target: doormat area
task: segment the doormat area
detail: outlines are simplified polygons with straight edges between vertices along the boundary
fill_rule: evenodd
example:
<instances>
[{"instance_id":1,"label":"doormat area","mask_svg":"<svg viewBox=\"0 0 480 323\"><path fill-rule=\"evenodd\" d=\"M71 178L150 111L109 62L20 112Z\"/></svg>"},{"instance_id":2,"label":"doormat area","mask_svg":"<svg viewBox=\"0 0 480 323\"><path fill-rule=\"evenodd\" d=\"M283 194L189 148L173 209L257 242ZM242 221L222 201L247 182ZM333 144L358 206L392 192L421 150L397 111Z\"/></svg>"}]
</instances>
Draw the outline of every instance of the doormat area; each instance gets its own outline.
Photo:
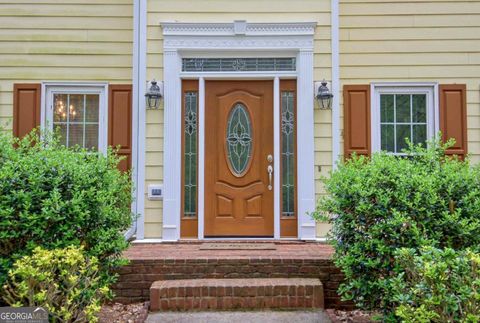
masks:
<instances>
[{"instance_id":1,"label":"doormat area","mask_svg":"<svg viewBox=\"0 0 480 323\"><path fill-rule=\"evenodd\" d=\"M276 247L274 243L217 243L211 242L213 243L202 243L200 246L200 250L276 250Z\"/></svg>"}]
</instances>

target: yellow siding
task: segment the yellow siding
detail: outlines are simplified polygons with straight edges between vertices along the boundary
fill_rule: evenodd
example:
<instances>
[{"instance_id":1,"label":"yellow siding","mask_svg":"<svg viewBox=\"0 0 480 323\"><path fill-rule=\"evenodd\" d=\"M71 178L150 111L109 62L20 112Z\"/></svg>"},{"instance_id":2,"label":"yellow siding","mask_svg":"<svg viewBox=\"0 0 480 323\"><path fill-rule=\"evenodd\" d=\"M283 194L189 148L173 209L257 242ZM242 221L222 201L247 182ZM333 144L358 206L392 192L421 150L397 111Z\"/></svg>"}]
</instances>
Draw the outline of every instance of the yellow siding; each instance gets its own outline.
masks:
<instances>
[{"instance_id":1,"label":"yellow siding","mask_svg":"<svg viewBox=\"0 0 480 323\"><path fill-rule=\"evenodd\" d=\"M317 27L315 35L314 54L315 69L314 74L314 80L331 79L330 8L330 0L302 0L298 1L284 0L245 0L241 1L221 0L196 1L192 0L168 0L162 1L148 0L147 51L147 79L161 78L163 74L163 46L160 22L231 22L235 20L246 20L250 22L292 22L317 21ZM146 158L147 164L146 185L152 182L163 180L163 170L161 156L163 140L163 126L162 111L149 111L147 115L147 151ZM316 180L317 194L321 193L320 175L326 175L331 168L331 112L317 110L315 112L315 146ZM162 202L148 201L146 207L145 238L161 238L162 211ZM319 227L318 232L324 232L323 228Z\"/></svg>"},{"instance_id":2,"label":"yellow siding","mask_svg":"<svg viewBox=\"0 0 480 323\"><path fill-rule=\"evenodd\" d=\"M480 162L480 113L478 108L480 101L480 1L467 1L439 0L433 1L415 0L392 2L376 0L340 0L340 42L341 84L363 84L380 81L393 82L437 82L446 84L457 83L467 83L467 103L468 147L474 162Z\"/></svg>"},{"instance_id":3,"label":"yellow siding","mask_svg":"<svg viewBox=\"0 0 480 323\"><path fill-rule=\"evenodd\" d=\"M0 125L6 125L6 129L11 129L11 125L14 83L39 83L43 81L99 81L117 83L131 83L132 68L133 10L133 0L38 0L34 1L18 0L0 0Z\"/></svg>"}]
</instances>

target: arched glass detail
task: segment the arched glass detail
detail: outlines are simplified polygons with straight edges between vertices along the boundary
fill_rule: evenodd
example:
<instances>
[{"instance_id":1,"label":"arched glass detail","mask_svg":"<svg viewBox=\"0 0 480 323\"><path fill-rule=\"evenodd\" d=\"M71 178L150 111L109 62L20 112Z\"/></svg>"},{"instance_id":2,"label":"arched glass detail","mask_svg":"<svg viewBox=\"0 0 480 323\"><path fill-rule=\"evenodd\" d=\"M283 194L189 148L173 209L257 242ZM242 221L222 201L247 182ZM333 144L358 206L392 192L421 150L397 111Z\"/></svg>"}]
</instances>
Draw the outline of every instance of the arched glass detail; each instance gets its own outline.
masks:
<instances>
[{"instance_id":1,"label":"arched glass detail","mask_svg":"<svg viewBox=\"0 0 480 323\"><path fill-rule=\"evenodd\" d=\"M227 126L226 141L228 159L231 169L236 175L240 175L244 173L250 161L252 152L252 134L250 117L244 105L238 102L232 109L228 118Z\"/></svg>"}]
</instances>

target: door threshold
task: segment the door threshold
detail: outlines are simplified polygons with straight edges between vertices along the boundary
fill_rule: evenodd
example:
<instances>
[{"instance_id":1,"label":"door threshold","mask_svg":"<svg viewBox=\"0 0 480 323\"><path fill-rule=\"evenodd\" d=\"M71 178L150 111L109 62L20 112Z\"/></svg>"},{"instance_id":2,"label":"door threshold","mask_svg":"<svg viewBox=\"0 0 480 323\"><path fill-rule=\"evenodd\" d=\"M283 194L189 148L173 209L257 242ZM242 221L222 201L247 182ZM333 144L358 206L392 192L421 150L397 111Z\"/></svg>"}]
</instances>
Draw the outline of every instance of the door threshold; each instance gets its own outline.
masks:
<instances>
[{"instance_id":1,"label":"door threshold","mask_svg":"<svg viewBox=\"0 0 480 323\"><path fill-rule=\"evenodd\" d=\"M294 241L299 241L299 239L297 238L277 238L271 237L267 238L257 237L205 237L202 239L197 240L200 241L260 241L258 242L266 241L270 241L268 242L275 241L283 241L287 240Z\"/></svg>"}]
</instances>

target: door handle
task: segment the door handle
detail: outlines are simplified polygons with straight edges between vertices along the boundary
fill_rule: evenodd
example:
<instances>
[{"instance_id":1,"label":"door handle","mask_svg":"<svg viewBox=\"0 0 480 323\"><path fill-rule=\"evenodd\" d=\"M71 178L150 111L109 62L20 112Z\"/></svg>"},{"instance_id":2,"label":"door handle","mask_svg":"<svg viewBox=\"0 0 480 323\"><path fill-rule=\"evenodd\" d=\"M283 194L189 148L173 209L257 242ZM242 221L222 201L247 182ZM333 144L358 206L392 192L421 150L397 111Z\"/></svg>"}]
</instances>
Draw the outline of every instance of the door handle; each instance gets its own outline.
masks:
<instances>
[{"instance_id":1,"label":"door handle","mask_svg":"<svg viewBox=\"0 0 480 323\"><path fill-rule=\"evenodd\" d=\"M272 181L273 167L272 165L268 165L267 169L269 180L268 190L272 190L273 186L272 188Z\"/></svg>"}]
</instances>

